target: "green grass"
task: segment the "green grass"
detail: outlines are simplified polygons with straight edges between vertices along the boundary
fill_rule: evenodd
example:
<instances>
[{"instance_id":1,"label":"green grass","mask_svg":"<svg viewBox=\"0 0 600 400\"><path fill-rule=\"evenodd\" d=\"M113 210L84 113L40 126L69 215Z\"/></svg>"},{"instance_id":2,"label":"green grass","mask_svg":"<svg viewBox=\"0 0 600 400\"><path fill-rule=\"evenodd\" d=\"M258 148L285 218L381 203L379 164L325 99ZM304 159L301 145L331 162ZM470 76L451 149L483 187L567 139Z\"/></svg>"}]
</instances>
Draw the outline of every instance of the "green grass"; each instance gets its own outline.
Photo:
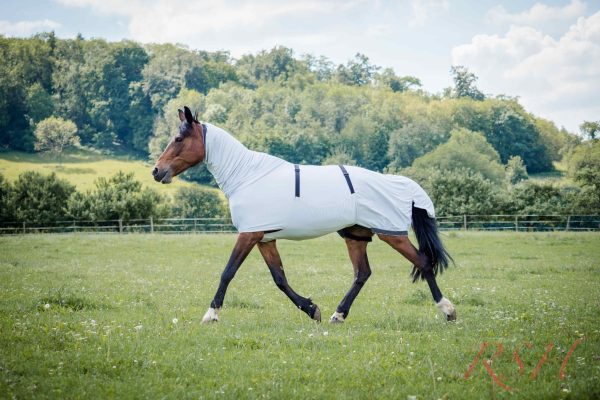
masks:
<instances>
[{"instance_id":1,"label":"green grass","mask_svg":"<svg viewBox=\"0 0 600 400\"><path fill-rule=\"evenodd\" d=\"M345 325L314 324L277 289L259 254L254 250L229 287L220 323L206 326L200 324L235 239L233 235L41 235L0 237L0 398L275 398L279 399L342 398L424 399L533 398L596 398L600 397L600 235L596 233L459 233L443 235L458 265L438 278L443 292L456 304L459 320L449 324L438 316L425 283L411 284L408 263L378 239L368 248L373 274L356 301ZM313 241L279 243L290 285L299 293L311 296L328 318L351 283L351 267L342 241L335 234ZM492 358L502 342L503 352L494 356L491 366L500 380L514 389L509 393L495 383L480 362L467 380L464 375L484 341L491 344L482 357ZM570 346L579 338L584 338L567 363L565 380L558 379L561 365ZM530 377L549 343L554 345L534 380ZM525 366L521 376L513 354L517 348Z\"/></svg>"},{"instance_id":2,"label":"green grass","mask_svg":"<svg viewBox=\"0 0 600 400\"><path fill-rule=\"evenodd\" d=\"M144 185L166 194L171 194L180 187L192 184L176 178L171 185L160 185L153 180L150 172L153 166L149 163L124 156L112 156L104 155L88 150L80 149L65 154L60 165L57 159L49 155L37 153L26 153L13 151L7 152L0 152L0 172L8 181L15 181L21 173L31 170L46 174L55 172L57 176L70 182L79 190L94 189L94 181L100 177L109 177L120 171L133 172L136 180L140 181Z\"/></svg>"}]
</instances>

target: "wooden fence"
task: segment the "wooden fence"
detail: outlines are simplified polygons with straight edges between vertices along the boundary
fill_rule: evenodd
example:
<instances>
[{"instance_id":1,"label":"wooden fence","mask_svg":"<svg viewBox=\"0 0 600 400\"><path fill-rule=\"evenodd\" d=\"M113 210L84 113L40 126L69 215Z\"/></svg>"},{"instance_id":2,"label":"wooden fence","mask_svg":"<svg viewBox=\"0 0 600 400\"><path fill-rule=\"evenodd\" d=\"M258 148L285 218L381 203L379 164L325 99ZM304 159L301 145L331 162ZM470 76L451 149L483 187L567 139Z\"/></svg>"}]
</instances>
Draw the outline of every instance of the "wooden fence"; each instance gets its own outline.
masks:
<instances>
[{"instance_id":1,"label":"wooden fence","mask_svg":"<svg viewBox=\"0 0 600 400\"><path fill-rule=\"evenodd\" d=\"M80 221L59 221L52 224L38 224L30 222L0 222L0 235L43 233L69 233L78 232L101 233L229 233L236 233L235 228L227 218L178 218L156 219L151 218L136 220ZM600 231L600 215L459 215L455 216L437 216L438 224L441 230L478 230L513 231Z\"/></svg>"}]
</instances>

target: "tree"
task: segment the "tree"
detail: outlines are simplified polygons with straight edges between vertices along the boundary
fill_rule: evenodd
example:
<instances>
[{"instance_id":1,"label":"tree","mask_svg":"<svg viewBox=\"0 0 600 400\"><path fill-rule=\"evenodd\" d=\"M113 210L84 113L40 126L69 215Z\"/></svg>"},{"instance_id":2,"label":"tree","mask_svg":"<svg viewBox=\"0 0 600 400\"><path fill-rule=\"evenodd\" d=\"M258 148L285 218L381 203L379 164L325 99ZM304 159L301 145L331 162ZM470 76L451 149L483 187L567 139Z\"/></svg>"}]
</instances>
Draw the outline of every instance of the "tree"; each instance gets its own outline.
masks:
<instances>
[{"instance_id":1,"label":"tree","mask_svg":"<svg viewBox=\"0 0 600 400\"><path fill-rule=\"evenodd\" d=\"M469 71L466 67L458 65L459 66L452 66L451 71L455 85L453 91L454 97L468 97L477 100L484 100L485 98L484 94L477 88L475 84L478 79L476 75Z\"/></svg>"},{"instance_id":2,"label":"tree","mask_svg":"<svg viewBox=\"0 0 600 400\"><path fill-rule=\"evenodd\" d=\"M27 99L26 97L27 114L30 120L30 124L34 126L40 121L52 115L54 111L54 103L50 94L43 88L39 82L36 82L27 89Z\"/></svg>"},{"instance_id":3,"label":"tree","mask_svg":"<svg viewBox=\"0 0 600 400\"><path fill-rule=\"evenodd\" d=\"M47 223L51 223L65 219L67 214L66 209L67 203L70 197L75 191L75 187L66 181L61 179L57 178L55 174L45 175L32 171L27 171L20 175L13 187L12 203L15 211L15 216L17 220L42 224Z\"/></svg>"},{"instance_id":4,"label":"tree","mask_svg":"<svg viewBox=\"0 0 600 400\"><path fill-rule=\"evenodd\" d=\"M573 178L576 182L580 184L584 190L582 197L588 205L584 208L590 213L600 213L600 141L596 140L590 142L585 142L576 147L568 159L568 170L569 176Z\"/></svg>"},{"instance_id":5,"label":"tree","mask_svg":"<svg viewBox=\"0 0 600 400\"><path fill-rule=\"evenodd\" d=\"M506 174L506 179L508 183L512 185L516 184L521 181L528 179L528 176L526 168L520 156L512 156L508 161L505 168Z\"/></svg>"},{"instance_id":6,"label":"tree","mask_svg":"<svg viewBox=\"0 0 600 400\"><path fill-rule=\"evenodd\" d=\"M322 160L322 165L347 165L352 166L356 165L356 161L352 158L344 148L338 147L333 150L327 157Z\"/></svg>"},{"instance_id":7,"label":"tree","mask_svg":"<svg viewBox=\"0 0 600 400\"><path fill-rule=\"evenodd\" d=\"M336 77L339 82L348 85L362 86L371 83L375 73L381 68L370 63L369 58L365 55L360 53L356 53L355 57L347 62L346 66L340 64L336 70Z\"/></svg>"},{"instance_id":8,"label":"tree","mask_svg":"<svg viewBox=\"0 0 600 400\"><path fill-rule=\"evenodd\" d=\"M553 169L550 151L546 146L537 128L533 118L515 99L488 99L484 101L476 101L469 98L462 98L451 101L454 107L452 119L460 126L483 133L488 141L499 154L502 163L507 163L510 157L516 155L521 157L529 173L549 171Z\"/></svg>"},{"instance_id":9,"label":"tree","mask_svg":"<svg viewBox=\"0 0 600 400\"><path fill-rule=\"evenodd\" d=\"M39 122L36 128L35 133L36 140L35 149L39 151L48 151L58 156L60 165L62 154L65 148L79 145L79 138L77 135L77 126L71 121L55 117L49 117Z\"/></svg>"},{"instance_id":10,"label":"tree","mask_svg":"<svg viewBox=\"0 0 600 400\"><path fill-rule=\"evenodd\" d=\"M375 74L375 79L377 83L381 86L385 87L389 87L392 91L397 92L404 92L410 90L414 87L418 88L422 86L421 82L418 78L411 76L406 76L400 77L395 74L393 68L385 68L383 72Z\"/></svg>"},{"instance_id":11,"label":"tree","mask_svg":"<svg viewBox=\"0 0 600 400\"><path fill-rule=\"evenodd\" d=\"M581 132L591 140L595 140L596 138L597 133L600 133L600 120L598 121L584 121L580 126L580 128Z\"/></svg>"},{"instance_id":12,"label":"tree","mask_svg":"<svg viewBox=\"0 0 600 400\"><path fill-rule=\"evenodd\" d=\"M194 185L179 188L174 196L174 207L173 214L182 218L216 218L228 216L228 210L218 192L213 189L207 189Z\"/></svg>"},{"instance_id":13,"label":"tree","mask_svg":"<svg viewBox=\"0 0 600 400\"><path fill-rule=\"evenodd\" d=\"M472 172L481 174L484 178L492 182L497 183L501 182L504 177L504 169L500 163L500 159L498 154L481 133L474 132L464 129L456 129L451 132L451 136L447 143L441 145L429 153L415 160L412 165L413 168L435 168L442 171L450 171L462 169L472 170Z\"/></svg>"},{"instance_id":14,"label":"tree","mask_svg":"<svg viewBox=\"0 0 600 400\"><path fill-rule=\"evenodd\" d=\"M391 133L389 143L388 155L390 162L390 168L402 168L410 166L416 158L420 157L433 150L442 143L448 140L450 134L449 129L427 118L422 117L412 122L408 123Z\"/></svg>"}]
</instances>

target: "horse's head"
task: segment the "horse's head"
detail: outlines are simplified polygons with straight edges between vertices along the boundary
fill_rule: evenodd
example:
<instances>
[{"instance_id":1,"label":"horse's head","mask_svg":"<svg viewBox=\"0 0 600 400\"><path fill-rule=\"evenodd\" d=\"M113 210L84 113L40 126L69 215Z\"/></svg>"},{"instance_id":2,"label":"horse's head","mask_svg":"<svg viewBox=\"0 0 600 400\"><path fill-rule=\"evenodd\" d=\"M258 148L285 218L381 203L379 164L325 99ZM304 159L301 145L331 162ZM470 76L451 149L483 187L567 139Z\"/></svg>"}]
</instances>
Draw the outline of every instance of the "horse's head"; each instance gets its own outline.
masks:
<instances>
[{"instance_id":1,"label":"horse's head","mask_svg":"<svg viewBox=\"0 0 600 400\"><path fill-rule=\"evenodd\" d=\"M180 121L179 132L169 143L166 148L157 161L152 172L154 178L157 182L170 183L173 177L179 174L189 168L201 162L205 159L205 146L202 131L202 126L197 119L192 114L187 105L182 112L179 108L178 112Z\"/></svg>"}]
</instances>

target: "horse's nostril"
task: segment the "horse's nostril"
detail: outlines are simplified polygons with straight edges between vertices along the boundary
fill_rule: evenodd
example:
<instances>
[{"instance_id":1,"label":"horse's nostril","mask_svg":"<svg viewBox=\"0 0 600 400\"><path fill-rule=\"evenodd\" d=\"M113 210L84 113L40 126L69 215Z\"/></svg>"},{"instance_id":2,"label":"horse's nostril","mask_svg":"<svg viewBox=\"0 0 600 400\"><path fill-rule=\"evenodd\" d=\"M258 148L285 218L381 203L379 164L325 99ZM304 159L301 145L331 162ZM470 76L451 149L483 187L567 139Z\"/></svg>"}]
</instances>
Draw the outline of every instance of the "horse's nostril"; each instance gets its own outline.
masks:
<instances>
[{"instance_id":1,"label":"horse's nostril","mask_svg":"<svg viewBox=\"0 0 600 400\"><path fill-rule=\"evenodd\" d=\"M159 168L155 167L152 172L152 175L155 176L158 174L158 169Z\"/></svg>"}]
</instances>

